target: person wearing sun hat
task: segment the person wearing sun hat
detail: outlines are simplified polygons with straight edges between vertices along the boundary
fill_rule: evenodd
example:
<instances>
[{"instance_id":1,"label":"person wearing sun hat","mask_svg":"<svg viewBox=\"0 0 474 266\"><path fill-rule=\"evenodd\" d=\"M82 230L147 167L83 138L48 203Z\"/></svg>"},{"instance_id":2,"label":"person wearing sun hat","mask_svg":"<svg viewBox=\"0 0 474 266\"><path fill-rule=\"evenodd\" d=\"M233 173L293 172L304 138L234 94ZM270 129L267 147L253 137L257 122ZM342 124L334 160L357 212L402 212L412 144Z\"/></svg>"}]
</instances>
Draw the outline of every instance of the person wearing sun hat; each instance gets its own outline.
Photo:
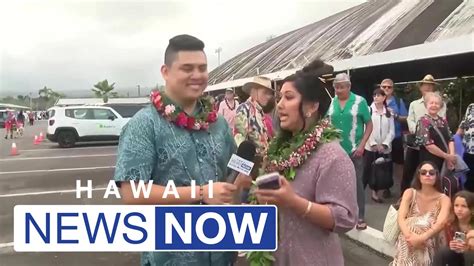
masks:
<instances>
[{"instance_id":1,"label":"person wearing sun hat","mask_svg":"<svg viewBox=\"0 0 474 266\"><path fill-rule=\"evenodd\" d=\"M420 91L422 95L422 97L414 101L410 104L408 113L407 122L410 134L414 135L417 131L416 126L418 122L421 118L427 114L427 111L424 100L424 96L428 93L435 91L436 85L440 85L431 74L427 74L422 80L418 82ZM403 195L404 190L405 190L411 186L412 180L417 166L419 162L419 151L418 147L412 147L408 144L405 156L405 161L402 180L401 184L401 188L400 195ZM438 114L438 115L444 119L446 118L446 104L443 104Z\"/></svg>"},{"instance_id":2,"label":"person wearing sun hat","mask_svg":"<svg viewBox=\"0 0 474 266\"><path fill-rule=\"evenodd\" d=\"M426 114L426 108L424 104L424 100L423 96L429 92L434 92L436 85L439 85L439 83L435 81L434 77L428 73L419 83L419 87L422 97L419 99L412 102L409 107L409 112L407 120L408 125L410 133L415 133L416 129L416 124L420 118ZM446 109L445 104L441 109L439 113L440 117L446 117Z\"/></svg>"},{"instance_id":3,"label":"person wearing sun hat","mask_svg":"<svg viewBox=\"0 0 474 266\"><path fill-rule=\"evenodd\" d=\"M243 85L242 90L245 94L249 95L249 98L238 107L236 113L234 124L234 138L237 146L245 140L250 140L254 142L257 147L257 155L263 156L268 146L268 130L264 121L264 114L263 109L274 97L274 91L272 87L271 80L265 77L259 76L253 78L252 81L248 82Z\"/></svg>"}]
</instances>

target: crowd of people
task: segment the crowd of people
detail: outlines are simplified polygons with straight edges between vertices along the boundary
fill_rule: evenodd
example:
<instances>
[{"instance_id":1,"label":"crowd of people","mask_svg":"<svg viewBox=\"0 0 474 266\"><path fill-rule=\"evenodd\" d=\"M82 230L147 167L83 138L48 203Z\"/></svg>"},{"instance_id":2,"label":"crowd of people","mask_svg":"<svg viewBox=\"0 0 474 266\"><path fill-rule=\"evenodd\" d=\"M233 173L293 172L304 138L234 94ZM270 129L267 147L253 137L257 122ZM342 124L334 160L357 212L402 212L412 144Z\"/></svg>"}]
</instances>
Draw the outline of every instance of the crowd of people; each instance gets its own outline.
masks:
<instances>
[{"instance_id":1,"label":"crowd of people","mask_svg":"<svg viewBox=\"0 0 474 266\"><path fill-rule=\"evenodd\" d=\"M35 120L39 120L48 119L48 115L46 111L37 112L33 111L25 111L21 110L19 111L15 111L7 109L5 113L4 121L5 135L4 139L8 139L9 135L11 140L15 137L20 137L24 134L25 121L31 126L33 126Z\"/></svg>"},{"instance_id":2,"label":"crowd of people","mask_svg":"<svg viewBox=\"0 0 474 266\"><path fill-rule=\"evenodd\" d=\"M474 242L470 221L474 213L473 196L469 191L456 192L444 186L444 175L458 179L457 173L467 175L465 184L458 182L470 191L473 187L473 171L455 172L462 159L472 168L474 152L474 103L469 106L457 132L463 139L465 149L459 157L454 148L452 135L446 123L446 107L442 98L435 90L436 80L429 74L419 82L422 97L410 104L408 110L403 100L394 96L394 81L384 79L373 93L373 103L369 106L366 99L352 92L350 75L341 72L333 77L333 67L318 59L283 80L280 89L273 88L271 80L264 77L256 77L241 88L248 98L241 103L237 102L233 89L228 89L223 100L214 104L202 95L208 81L207 62L202 41L190 35L180 35L171 39L165 52L165 62L160 71L166 83L164 92L152 92L151 99L153 104L137 113L123 129L120 139L115 174L124 202L128 204L225 204L232 203L236 193L250 188L253 179L264 173L276 172L280 173L280 187L276 189L252 188L258 204L272 204L277 205L281 219L279 225L280 238L273 265L345 265L338 234L356 228L362 231L368 227L365 218L365 192L367 184L371 190L371 200L383 203L383 197L394 197L392 174L401 180L401 200L397 224L400 228L393 265L427 265L464 260L462 253L469 254L470 241ZM143 253L141 265L233 265L236 255L229 252L190 252L152 253ZM234 183L226 183L227 162L243 140L251 140L257 147L255 166L250 176L239 175ZM128 180L154 180L150 198L134 198ZM162 198L167 180L175 180L180 198ZM214 198L209 197L208 180L214 180ZM192 192L191 180L196 180L198 187ZM335 98L328 92L331 85L335 90ZM196 200L190 195L201 195ZM404 134L404 126L410 134Z\"/></svg>"}]
</instances>

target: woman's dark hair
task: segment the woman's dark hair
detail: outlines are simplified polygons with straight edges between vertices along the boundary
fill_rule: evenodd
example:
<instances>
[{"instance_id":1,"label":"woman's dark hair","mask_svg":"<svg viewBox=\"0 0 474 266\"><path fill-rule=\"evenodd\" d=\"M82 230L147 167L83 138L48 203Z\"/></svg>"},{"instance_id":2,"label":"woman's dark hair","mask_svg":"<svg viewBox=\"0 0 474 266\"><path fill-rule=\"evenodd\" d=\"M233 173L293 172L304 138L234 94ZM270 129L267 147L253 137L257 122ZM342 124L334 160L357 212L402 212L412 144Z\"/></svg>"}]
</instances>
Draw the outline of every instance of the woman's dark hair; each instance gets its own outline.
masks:
<instances>
[{"instance_id":1,"label":"woman's dark hair","mask_svg":"<svg viewBox=\"0 0 474 266\"><path fill-rule=\"evenodd\" d=\"M380 95L386 97L386 94L382 89L378 88L373 91L373 96L378 95ZM386 117L389 118L391 117L391 113L388 110L387 102L385 101L387 100L386 98L383 102L383 104L386 110Z\"/></svg>"},{"instance_id":2,"label":"woman's dark hair","mask_svg":"<svg viewBox=\"0 0 474 266\"><path fill-rule=\"evenodd\" d=\"M441 179L439 173L439 171L437 167L433 162L429 161L425 161L421 163L420 163L415 172L414 178L412 184L412 188L417 189L415 190L420 190L422 185L421 186L420 175L420 171L423 165L428 164L432 166L435 171L435 175L436 177L434 186L437 191L442 193L443 192L442 189Z\"/></svg>"},{"instance_id":3,"label":"woman's dark hair","mask_svg":"<svg viewBox=\"0 0 474 266\"><path fill-rule=\"evenodd\" d=\"M326 83L322 81L320 76L333 73L333 67L324 63L321 59L316 59L302 69L284 79L282 83L289 82L293 82L296 89L302 96L302 100L299 107L300 115L303 121L302 131L305 127L305 117L303 111L303 102L310 102L319 103L318 114L321 116L325 115L328 110L332 100L328 94L326 87Z\"/></svg>"},{"instance_id":4,"label":"woman's dark hair","mask_svg":"<svg viewBox=\"0 0 474 266\"><path fill-rule=\"evenodd\" d=\"M474 211L474 193L467 191L464 190L462 191L457 192L453 198L453 211L454 209L454 201L459 197L464 198L470 211L470 219L472 220L473 215ZM456 231L460 231L459 222L459 221L456 215L453 216L455 216L454 220L453 225L456 230Z\"/></svg>"}]
</instances>

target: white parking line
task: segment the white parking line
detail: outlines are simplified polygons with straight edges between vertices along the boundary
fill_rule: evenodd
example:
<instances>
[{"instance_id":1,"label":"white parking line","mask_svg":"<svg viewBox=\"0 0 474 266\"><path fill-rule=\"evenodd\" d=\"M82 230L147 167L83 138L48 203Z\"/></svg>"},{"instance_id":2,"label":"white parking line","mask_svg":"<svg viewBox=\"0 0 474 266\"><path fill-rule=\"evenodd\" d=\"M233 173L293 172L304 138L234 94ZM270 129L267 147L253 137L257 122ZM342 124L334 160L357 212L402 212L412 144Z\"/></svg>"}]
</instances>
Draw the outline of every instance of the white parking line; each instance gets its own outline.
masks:
<instances>
[{"instance_id":1,"label":"white parking line","mask_svg":"<svg viewBox=\"0 0 474 266\"><path fill-rule=\"evenodd\" d=\"M41 149L35 149L19 150L22 152L27 152L46 151L71 151L87 149L97 149L112 148L116 149L117 148L116 144L115 146L110 145L108 146L96 146L86 147L68 148L63 148L65 149L59 148Z\"/></svg>"},{"instance_id":2,"label":"white parking line","mask_svg":"<svg viewBox=\"0 0 474 266\"><path fill-rule=\"evenodd\" d=\"M92 170L103 169L108 169L115 168L115 166L105 166L101 167L92 167L78 168L74 168L54 169L36 170L20 171L0 172L0 175L17 174L33 173L50 172L72 171Z\"/></svg>"},{"instance_id":3,"label":"white parking line","mask_svg":"<svg viewBox=\"0 0 474 266\"><path fill-rule=\"evenodd\" d=\"M11 242L7 243L0 243L0 248L5 248L14 246L14 242Z\"/></svg>"},{"instance_id":4,"label":"white parking line","mask_svg":"<svg viewBox=\"0 0 474 266\"><path fill-rule=\"evenodd\" d=\"M112 154L102 154L82 155L77 155L61 156L41 157L32 157L16 158L0 159L0 162L7 161L15 161L32 160L36 160L55 159L63 159L72 158L91 157L102 157L115 156L118 154L114 153L110 153Z\"/></svg>"},{"instance_id":5,"label":"white parking line","mask_svg":"<svg viewBox=\"0 0 474 266\"><path fill-rule=\"evenodd\" d=\"M70 190L66 190L52 191L32 192L24 193L8 194L4 194L0 195L0 198L15 197L25 196L38 195L54 194L63 193L74 193L77 191L74 189ZM106 188L93 188L92 191L101 191L106 190Z\"/></svg>"}]
</instances>

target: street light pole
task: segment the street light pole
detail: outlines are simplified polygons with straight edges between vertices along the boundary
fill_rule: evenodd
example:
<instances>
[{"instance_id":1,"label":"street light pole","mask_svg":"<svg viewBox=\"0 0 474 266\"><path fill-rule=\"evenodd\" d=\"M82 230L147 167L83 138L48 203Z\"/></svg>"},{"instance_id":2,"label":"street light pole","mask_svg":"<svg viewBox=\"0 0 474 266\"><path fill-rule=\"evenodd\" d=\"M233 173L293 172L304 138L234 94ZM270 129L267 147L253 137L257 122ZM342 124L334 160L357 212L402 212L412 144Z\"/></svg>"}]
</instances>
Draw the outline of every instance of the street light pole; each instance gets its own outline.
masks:
<instances>
[{"instance_id":1,"label":"street light pole","mask_svg":"<svg viewBox=\"0 0 474 266\"><path fill-rule=\"evenodd\" d=\"M222 51L222 48L220 47L215 50L215 51L218 55L218 66L220 66L220 55Z\"/></svg>"}]
</instances>

